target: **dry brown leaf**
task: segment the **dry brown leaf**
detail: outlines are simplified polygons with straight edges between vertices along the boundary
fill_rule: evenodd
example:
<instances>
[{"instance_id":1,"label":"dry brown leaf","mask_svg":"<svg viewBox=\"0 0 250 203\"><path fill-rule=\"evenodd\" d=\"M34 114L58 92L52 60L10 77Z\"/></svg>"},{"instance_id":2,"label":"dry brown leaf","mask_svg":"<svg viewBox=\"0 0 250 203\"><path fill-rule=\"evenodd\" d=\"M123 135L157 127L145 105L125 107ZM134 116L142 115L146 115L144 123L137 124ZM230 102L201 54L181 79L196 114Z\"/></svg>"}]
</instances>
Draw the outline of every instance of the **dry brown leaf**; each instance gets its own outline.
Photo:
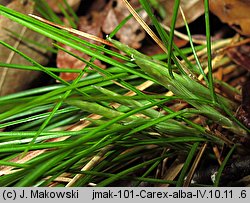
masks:
<instances>
[{"instance_id":1,"label":"dry brown leaf","mask_svg":"<svg viewBox=\"0 0 250 203\"><path fill-rule=\"evenodd\" d=\"M0 39L9 44L13 46L35 60L41 64L46 64L48 61L48 56L46 56L46 50L37 47L37 46L23 42L19 39L14 38L6 28L20 35L20 37L24 37L42 44L49 46L50 43L47 38L35 32L28 29L13 21L2 16L0 16ZM0 95L4 95L16 92L24 89L28 87L31 82L37 78L40 73L35 71L23 70L4 68L0 67ZM27 65L31 65L28 61L11 51L3 46L0 46L0 61L5 63L20 64ZM10 3L7 7L12 9L26 14L32 13L34 9L34 3L31 1L27 1L17 0Z\"/></svg>"},{"instance_id":2,"label":"dry brown leaf","mask_svg":"<svg viewBox=\"0 0 250 203\"><path fill-rule=\"evenodd\" d=\"M4 5L4 6L10 3L12 1L10 0L0 0L0 5Z\"/></svg>"},{"instance_id":3,"label":"dry brown leaf","mask_svg":"<svg viewBox=\"0 0 250 203\"><path fill-rule=\"evenodd\" d=\"M91 14L87 16L83 16L79 18L78 29L80 31L86 32L93 35L100 37L102 37L101 27L102 23L103 22L99 19L102 19L102 15L96 12L92 12ZM83 62L68 54L63 51L59 50L57 56L57 67L60 68L82 69L87 65ZM83 59L89 60L91 57L84 53L74 49L66 45L61 45L61 46L80 57L85 58ZM61 73L60 76L63 79L69 81L74 79L79 75L76 73ZM99 60L95 60L94 63L98 66L104 68L105 68L105 65L100 62ZM85 40L90 42L94 44L100 44L97 42L84 38Z\"/></svg>"},{"instance_id":4,"label":"dry brown leaf","mask_svg":"<svg viewBox=\"0 0 250 203\"><path fill-rule=\"evenodd\" d=\"M187 22L190 23L197 19L200 16L204 13L204 9L203 0L182 0L181 2L180 0L180 5L182 8L186 18ZM160 0L160 3L165 6L166 12L167 13L166 17L163 22L167 25L169 26L171 23L173 11L174 4L175 0ZM180 10L177 17L176 26L176 28L184 26L184 22L180 12Z\"/></svg>"},{"instance_id":5,"label":"dry brown leaf","mask_svg":"<svg viewBox=\"0 0 250 203\"><path fill-rule=\"evenodd\" d=\"M93 11L102 12L104 11L106 6L107 6L107 1L101 0L95 0L90 6L89 11Z\"/></svg>"},{"instance_id":6,"label":"dry brown leaf","mask_svg":"<svg viewBox=\"0 0 250 203\"><path fill-rule=\"evenodd\" d=\"M59 6L61 3L63 6L63 3L64 5L63 0L47 0L47 2L54 12L59 13L61 13L61 10ZM70 7L71 7L76 11L78 9L81 2L81 0L67 0L68 3Z\"/></svg>"},{"instance_id":7,"label":"dry brown leaf","mask_svg":"<svg viewBox=\"0 0 250 203\"><path fill-rule=\"evenodd\" d=\"M250 8L250 0L225 0L221 1L215 0L210 0L210 9L213 13L219 17L221 21L227 23L239 33L241 34L250 36L250 20L249 16Z\"/></svg>"},{"instance_id":8,"label":"dry brown leaf","mask_svg":"<svg viewBox=\"0 0 250 203\"><path fill-rule=\"evenodd\" d=\"M134 18L132 18L117 32L116 36L119 40L119 41L132 47L136 49L141 47L141 43L140 43L145 37L145 32ZM112 0L106 8L108 11L107 15L105 19L102 27L103 31L107 34L110 34L122 20L130 14L124 3L120 0ZM131 0L130 3L133 7L135 9L139 7L140 5L138 1L136 0ZM142 15L143 19L145 20L147 16L145 12L141 12L140 15Z\"/></svg>"}]
</instances>

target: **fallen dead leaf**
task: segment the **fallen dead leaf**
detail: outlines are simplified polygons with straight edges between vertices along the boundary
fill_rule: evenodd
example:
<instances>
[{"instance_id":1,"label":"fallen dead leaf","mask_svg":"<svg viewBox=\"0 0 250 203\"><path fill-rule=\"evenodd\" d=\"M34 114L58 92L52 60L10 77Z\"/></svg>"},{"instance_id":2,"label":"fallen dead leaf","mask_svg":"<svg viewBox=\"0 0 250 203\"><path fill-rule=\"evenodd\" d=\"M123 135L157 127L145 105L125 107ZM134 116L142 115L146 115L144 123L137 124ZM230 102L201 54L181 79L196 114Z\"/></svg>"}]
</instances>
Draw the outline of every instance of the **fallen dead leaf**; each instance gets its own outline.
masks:
<instances>
[{"instance_id":1,"label":"fallen dead leaf","mask_svg":"<svg viewBox=\"0 0 250 203\"><path fill-rule=\"evenodd\" d=\"M249 27L250 21L249 15L250 9L250 0L226 0L220 1L214 0L210 0L210 9L213 13L219 17L222 22L224 22L228 24L239 33L243 35L250 35L250 25Z\"/></svg>"},{"instance_id":2,"label":"fallen dead leaf","mask_svg":"<svg viewBox=\"0 0 250 203\"><path fill-rule=\"evenodd\" d=\"M128 45L129 46L134 48L137 49L141 47L141 42L145 37L145 32L134 18L132 18L117 32L116 36L119 40L121 42ZM111 0L107 6L106 8L108 11L102 27L102 29L106 34L110 34L122 20L130 14L124 3L120 0ZM130 3L133 7L135 9L139 8L140 4L137 0L131 0ZM144 12L140 12L141 17L145 20L147 18L147 14Z\"/></svg>"},{"instance_id":3,"label":"fallen dead leaf","mask_svg":"<svg viewBox=\"0 0 250 203\"><path fill-rule=\"evenodd\" d=\"M4 5L4 6L10 3L12 1L10 0L0 0L0 5Z\"/></svg>"},{"instance_id":4,"label":"fallen dead leaf","mask_svg":"<svg viewBox=\"0 0 250 203\"><path fill-rule=\"evenodd\" d=\"M49 46L50 44L49 40L43 36L22 26L21 25L2 16L0 16L0 40L1 40L13 46L35 60L41 64L46 64L48 61L48 56L46 56L47 51L32 44L22 41L21 38L24 37L42 44ZM39 76L40 72L33 71L4 68L0 67L0 95L4 95L16 92L24 89L28 87L30 83L36 79ZM0 61L6 63L18 64L27 65L31 65L28 61L11 51L3 46L0 46ZM34 7L33 1L27 1L15 0L7 6L12 9L26 14L33 13ZM5 30L7 29L19 34L20 36L18 39L12 36L9 31Z\"/></svg>"},{"instance_id":5,"label":"fallen dead leaf","mask_svg":"<svg viewBox=\"0 0 250 203\"><path fill-rule=\"evenodd\" d=\"M203 0L182 0L181 2L180 0L180 5L182 8L186 18L187 22L190 23L197 19L200 16L204 13L204 9ZM174 4L175 0L160 0L161 6L162 4L165 8L166 10L166 18L164 19L163 23L169 26L171 23L173 11ZM176 26L176 28L184 26L184 22L180 12L180 10L177 17Z\"/></svg>"},{"instance_id":6,"label":"fallen dead leaf","mask_svg":"<svg viewBox=\"0 0 250 203\"><path fill-rule=\"evenodd\" d=\"M93 35L100 37L102 37L101 26L103 21L99 20L103 18L102 17L99 13L95 12L93 12L87 16L83 16L79 18L78 29L80 31L86 32ZM80 69L84 68L86 64L83 62L68 54L63 51L59 50L57 56L57 67L60 68ZM61 44L62 47L75 54L80 57L85 58L83 59L89 60L91 57L84 53L74 49L68 46L64 45ZM74 79L79 75L76 73L61 73L60 76L63 80L69 81ZM94 63L98 66L105 69L105 65L100 62L99 60L95 60ZM90 42L91 43L101 45L98 42L84 38L85 40Z\"/></svg>"},{"instance_id":7,"label":"fallen dead leaf","mask_svg":"<svg viewBox=\"0 0 250 203\"><path fill-rule=\"evenodd\" d=\"M94 3L91 4L89 10L89 11L93 11L102 12L104 11L106 6L107 6L107 1L101 0L95 0Z\"/></svg>"}]
</instances>

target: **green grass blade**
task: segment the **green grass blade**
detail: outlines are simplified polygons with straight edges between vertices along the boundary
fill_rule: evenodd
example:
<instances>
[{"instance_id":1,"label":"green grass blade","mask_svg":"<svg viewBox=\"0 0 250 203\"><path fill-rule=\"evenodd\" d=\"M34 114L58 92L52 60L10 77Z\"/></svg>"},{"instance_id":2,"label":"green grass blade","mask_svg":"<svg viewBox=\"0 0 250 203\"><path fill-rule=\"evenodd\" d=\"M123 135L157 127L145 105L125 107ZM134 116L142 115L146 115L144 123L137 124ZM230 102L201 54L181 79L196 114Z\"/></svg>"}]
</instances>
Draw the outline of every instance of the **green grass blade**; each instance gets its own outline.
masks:
<instances>
[{"instance_id":1,"label":"green grass blade","mask_svg":"<svg viewBox=\"0 0 250 203\"><path fill-rule=\"evenodd\" d=\"M106 179L98 184L97 183L97 187L102 187L106 186L115 181L121 177L125 175L127 175L143 167L148 165L149 164L154 164L152 163L159 161L157 160L161 160L166 157L170 155L168 155L164 154L166 155L164 156L150 160L145 162L132 167L119 173L114 175L114 176L111 177Z\"/></svg>"},{"instance_id":2,"label":"green grass blade","mask_svg":"<svg viewBox=\"0 0 250 203\"><path fill-rule=\"evenodd\" d=\"M66 8L70 14L73 18L75 23L78 24L79 20L79 19L76 13L70 5L69 5L67 0L63 0L63 2L66 7Z\"/></svg>"},{"instance_id":3,"label":"green grass blade","mask_svg":"<svg viewBox=\"0 0 250 203\"><path fill-rule=\"evenodd\" d=\"M0 67L4 67L17 69L28 70L39 71L43 71L39 68L34 66L30 66L18 64L11 64L1 63L0 61ZM44 68L48 70L48 71L60 73L80 73L81 71L82 70L77 69L55 68L50 67L46 67Z\"/></svg>"},{"instance_id":4,"label":"green grass blade","mask_svg":"<svg viewBox=\"0 0 250 203\"><path fill-rule=\"evenodd\" d=\"M172 49L174 37L175 24L176 24L177 17L180 3L180 0L175 0L174 5L172 18L171 23L171 29L169 38L168 49L168 67L169 73L172 79L173 78L174 78L172 71L171 59L172 57Z\"/></svg>"},{"instance_id":5,"label":"green grass blade","mask_svg":"<svg viewBox=\"0 0 250 203\"><path fill-rule=\"evenodd\" d=\"M64 7L62 3L61 5L59 2L58 6L60 9L65 18L65 20L66 18L72 28L76 29L77 27L76 23L72 19L68 12Z\"/></svg>"},{"instance_id":6,"label":"green grass blade","mask_svg":"<svg viewBox=\"0 0 250 203\"><path fill-rule=\"evenodd\" d=\"M216 177L214 184L214 187L218 187L219 185L220 179L223 171L226 165L229 160L229 159L236 148L236 145L234 145L230 150L229 152L223 161L219 168L217 172Z\"/></svg>"},{"instance_id":7,"label":"green grass blade","mask_svg":"<svg viewBox=\"0 0 250 203\"><path fill-rule=\"evenodd\" d=\"M211 43L210 23L209 12L209 0L204 0L205 16L206 33L207 51L207 55L208 71L208 75L209 87L211 94L211 96L213 100L214 103L215 101L216 103L217 99L214 88L213 79L212 61Z\"/></svg>"},{"instance_id":8,"label":"green grass blade","mask_svg":"<svg viewBox=\"0 0 250 203\"><path fill-rule=\"evenodd\" d=\"M196 51L193 43L192 38L189 27L184 14L182 10L181 11L183 18L186 28L189 39L190 44L194 55L194 57L196 61L196 62L201 74L202 74L205 81L208 87L209 87L209 82L205 73L203 69L196 53Z\"/></svg>"},{"instance_id":9,"label":"green grass blade","mask_svg":"<svg viewBox=\"0 0 250 203\"><path fill-rule=\"evenodd\" d=\"M58 24L63 24L62 20L60 19L48 4L47 1L43 0L34 0L36 4L36 9L45 17L47 17L47 19Z\"/></svg>"},{"instance_id":10,"label":"green grass blade","mask_svg":"<svg viewBox=\"0 0 250 203\"><path fill-rule=\"evenodd\" d=\"M191 162L193 158L194 157L200 143L198 142L197 142L193 144L191 149L187 157L183 167L181 173L179 177L176 185L177 187L181 187L183 185L185 178L186 174L187 174L189 167L191 164Z\"/></svg>"}]
</instances>

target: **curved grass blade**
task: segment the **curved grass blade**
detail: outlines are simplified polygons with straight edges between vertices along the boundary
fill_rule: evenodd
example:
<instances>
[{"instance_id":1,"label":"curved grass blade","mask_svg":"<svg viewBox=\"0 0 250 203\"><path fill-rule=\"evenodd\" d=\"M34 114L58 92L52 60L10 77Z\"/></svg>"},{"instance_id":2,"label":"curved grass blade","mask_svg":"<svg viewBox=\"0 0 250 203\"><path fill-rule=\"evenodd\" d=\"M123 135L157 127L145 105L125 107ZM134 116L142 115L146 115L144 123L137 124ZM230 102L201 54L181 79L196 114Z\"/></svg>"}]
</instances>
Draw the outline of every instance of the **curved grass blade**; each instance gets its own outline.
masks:
<instances>
[{"instance_id":1,"label":"curved grass blade","mask_svg":"<svg viewBox=\"0 0 250 203\"><path fill-rule=\"evenodd\" d=\"M219 185L220 179L223 171L226 165L229 160L230 156L232 155L234 150L236 149L236 145L234 145L230 150L229 152L223 161L221 165L218 170L215 178L214 187L218 187Z\"/></svg>"},{"instance_id":2,"label":"curved grass blade","mask_svg":"<svg viewBox=\"0 0 250 203\"><path fill-rule=\"evenodd\" d=\"M205 81L207 85L208 86L209 86L209 82L203 69L196 53L195 46L194 48L192 37L190 32L189 27L187 22L183 11L181 7L180 10L181 12L186 28L189 39L190 44L194 55L194 57L196 61L196 62L201 74L202 74Z\"/></svg>"},{"instance_id":3,"label":"curved grass blade","mask_svg":"<svg viewBox=\"0 0 250 203\"><path fill-rule=\"evenodd\" d=\"M180 2L180 0L175 0L174 5L172 18L171 23L171 27L169 39L168 48L168 68L170 77L174 79L174 76L172 72L171 57L172 59L172 50L174 34L175 26L177 18Z\"/></svg>"},{"instance_id":4,"label":"curved grass blade","mask_svg":"<svg viewBox=\"0 0 250 203\"><path fill-rule=\"evenodd\" d=\"M186 159L185 163L183 167L180 175L177 182L176 186L179 187L183 186L183 184L185 179L186 173L187 173L192 160L197 150L200 143L199 142L195 142L197 143L194 143Z\"/></svg>"},{"instance_id":5,"label":"curved grass blade","mask_svg":"<svg viewBox=\"0 0 250 203\"><path fill-rule=\"evenodd\" d=\"M205 16L206 33L207 49L207 55L208 71L208 75L209 87L211 95L213 102L218 102L217 97L214 90L213 78L212 61L211 43L210 23L209 12L209 0L204 0Z\"/></svg>"}]
</instances>

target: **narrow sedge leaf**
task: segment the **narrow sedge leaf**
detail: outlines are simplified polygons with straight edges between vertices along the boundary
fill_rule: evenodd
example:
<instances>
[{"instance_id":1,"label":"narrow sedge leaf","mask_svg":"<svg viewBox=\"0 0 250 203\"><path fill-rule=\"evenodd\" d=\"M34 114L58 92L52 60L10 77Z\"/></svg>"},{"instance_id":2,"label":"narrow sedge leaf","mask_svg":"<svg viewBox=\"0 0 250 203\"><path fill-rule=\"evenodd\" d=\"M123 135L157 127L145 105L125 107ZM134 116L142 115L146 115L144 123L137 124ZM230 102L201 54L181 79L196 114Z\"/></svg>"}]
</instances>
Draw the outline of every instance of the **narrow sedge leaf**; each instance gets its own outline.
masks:
<instances>
[{"instance_id":1,"label":"narrow sedge leaf","mask_svg":"<svg viewBox=\"0 0 250 203\"><path fill-rule=\"evenodd\" d=\"M153 13L152 9L151 8L151 3L146 0L139 0L141 4L149 16L152 21L152 22L156 29L162 41L161 46L164 46L165 52L166 53L168 54L167 48L166 48L168 44L168 42L169 36L168 38L167 34L161 26ZM151 34L147 31L149 30L145 29L151 37L154 39L154 36L151 36ZM157 44L160 46L158 43Z\"/></svg>"},{"instance_id":2,"label":"narrow sedge leaf","mask_svg":"<svg viewBox=\"0 0 250 203\"><path fill-rule=\"evenodd\" d=\"M35 142L38 136L40 136L40 135L49 123L54 116L58 110L62 105L65 99L69 96L72 91L73 90L67 90L61 97L61 98L56 104L49 115L39 128L36 135L35 135L33 139L30 143L28 147L25 149L24 154L26 154L29 150L29 149ZM72 85L76 85L80 80L84 74L84 68L81 73L78 76L73 82ZM88 95L87 94L83 92L84 95Z\"/></svg>"},{"instance_id":3,"label":"narrow sedge leaf","mask_svg":"<svg viewBox=\"0 0 250 203\"><path fill-rule=\"evenodd\" d=\"M123 99L125 98L120 95L114 92L109 90L102 87L94 86L94 88L95 88L104 94L108 95L109 96L113 96L116 101L120 103L130 107L130 106L134 108L137 107L141 107L146 104L141 102L129 99ZM145 109L142 113L150 117L155 118L162 114L159 112L153 109ZM147 97L144 98L147 99ZM118 97L120 96L120 98ZM147 103L149 103L148 101Z\"/></svg>"},{"instance_id":4,"label":"narrow sedge leaf","mask_svg":"<svg viewBox=\"0 0 250 203\"><path fill-rule=\"evenodd\" d=\"M175 26L178 13L179 3L180 5L180 0L175 0L173 11L172 19L171 23L171 27L169 39L168 50L168 67L169 73L172 79L173 78L174 78L172 71L171 59L172 57L172 49L174 34Z\"/></svg>"},{"instance_id":5,"label":"narrow sedge leaf","mask_svg":"<svg viewBox=\"0 0 250 203\"><path fill-rule=\"evenodd\" d=\"M209 82L206 76L206 74L205 74L200 62L196 53L195 47L194 47L192 38L189 27L187 22L183 11L181 7L180 10L181 12L186 28L189 39L190 44L193 52L194 56L195 59L201 74L202 74L205 81L207 85L208 86L209 86Z\"/></svg>"},{"instance_id":6,"label":"narrow sedge leaf","mask_svg":"<svg viewBox=\"0 0 250 203\"><path fill-rule=\"evenodd\" d=\"M69 99L65 101L67 104L75 106L91 113L95 113L96 114L101 115L107 118L115 118L124 114L125 113L119 112L110 108L105 107L100 105L101 104L86 102L87 101L75 100L72 99L72 100ZM130 121L132 121L131 119Z\"/></svg>"},{"instance_id":7,"label":"narrow sedge leaf","mask_svg":"<svg viewBox=\"0 0 250 203\"><path fill-rule=\"evenodd\" d=\"M143 20L139 15L133 8L129 3L127 0L123 0L123 2L124 2L128 9L134 17L146 31L159 46L163 51L167 53L167 49L166 48L162 42L157 36Z\"/></svg>"},{"instance_id":8,"label":"narrow sedge leaf","mask_svg":"<svg viewBox=\"0 0 250 203\"><path fill-rule=\"evenodd\" d=\"M151 8L150 3L148 0L140 0L140 2L147 13L152 21L152 22L156 29L163 43L163 45L161 46L168 47L171 40L168 35L163 28L155 16ZM174 56L173 58L172 58L175 64L181 73L184 75L187 73L191 73L185 66L185 65L180 63L179 59ZM181 57L192 70L193 68L193 66L181 50L173 43L172 44L174 49L179 56L181 56ZM166 47L165 50L166 49L165 51L168 55L168 51Z\"/></svg>"},{"instance_id":9,"label":"narrow sedge leaf","mask_svg":"<svg viewBox=\"0 0 250 203\"><path fill-rule=\"evenodd\" d=\"M77 25L79 20L79 19L76 13L73 9L69 4L67 0L63 0L64 4L65 4L67 9L71 15L74 19L74 21Z\"/></svg>"},{"instance_id":10,"label":"narrow sedge leaf","mask_svg":"<svg viewBox=\"0 0 250 203\"><path fill-rule=\"evenodd\" d=\"M156 168L157 168L161 161L160 159L159 161L155 161L157 162L153 163L151 167L149 167L149 169L140 177L142 178L146 177ZM133 186L134 187L138 187L141 182L142 181L138 181L134 183Z\"/></svg>"},{"instance_id":11,"label":"narrow sedge leaf","mask_svg":"<svg viewBox=\"0 0 250 203\"><path fill-rule=\"evenodd\" d=\"M0 61L0 67L4 67L16 69L30 70L37 71L43 71L39 68L34 66L30 66L18 64L11 64L1 63ZM59 72L59 73L61 72L66 73L64 72L71 73L79 73L82 71L78 69L67 69L59 68L45 67L48 71L55 72Z\"/></svg>"},{"instance_id":12,"label":"narrow sedge leaf","mask_svg":"<svg viewBox=\"0 0 250 203\"><path fill-rule=\"evenodd\" d=\"M31 186L34 182L36 180L40 177L47 171L50 169L60 161L64 159L67 156L72 153L72 149L74 149L78 146L80 146L87 141L96 137L97 136L101 136L103 132L103 130L115 123L124 119L141 111L150 107L161 104L167 101L167 99L166 99L159 102L156 102L152 104L133 110L115 118L98 127L97 127L85 135L85 136L81 137L77 140L68 145L61 150L59 150L55 151L55 156L44 164L38 167L34 170L32 174L28 174L15 186ZM128 124L127 126L123 126L126 128L130 127L131 128ZM31 149L35 147L36 146L31 146ZM113 130L117 131L117 128ZM88 153L90 152L85 152Z\"/></svg>"},{"instance_id":13,"label":"narrow sedge leaf","mask_svg":"<svg viewBox=\"0 0 250 203\"><path fill-rule=\"evenodd\" d=\"M180 175L178 179L177 184L176 186L179 187L183 186L183 185L185 178L185 177L187 173L192 160L195 155L196 152L198 148L200 143L199 142L195 142L197 143L194 143L188 155L183 167Z\"/></svg>"},{"instance_id":14,"label":"narrow sedge leaf","mask_svg":"<svg viewBox=\"0 0 250 203\"><path fill-rule=\"evenodd\" d=\"M102 187L106 186L115 181L121 177L125 175L127 175L141 168L150 164L152 164L157 161L166 157L170 155L165 155L165 156L153 159L150 160L145 162L132 167L128 169L118 173L111 177L106 179L98 184L97 183L97 187Z\"/></svg>"},{"instance_id":15,"label":"narrow sedge leaf","mask_svg":"<svg viewBox=\"0 0 250 203\"><path fill-rule=\"evenodd\" d=\"M50 165L54 165L56 163L60 160L61 160L68 156L73 151L72 149L67 151L61 150L56 151L56 155L57 154L61 152L59 155L52 158L51 159L44 162L29 170L33 170L33 174L32 172L25 175L15 186L18 187L24 187L31 186L33 185L35 180L39 177L42 176L47 169Z\"/></svg>"},{"instance_id":16,"label":"narrow sedge leaf","mask_svg":"<svg viewBox=\"0 0 250 203\"><path fill-rule=\"evenodd\" d=\"M128 176L124 175L126 176L121 177L121 179L128 180L133 180L143 182L155 183L168 184L176 184L176 181L166 180L159 179L153 178L148 178L144 177L144 175L141 177ZM92 178L92 176L107 177L113 177L115 174L101 172L93 171L89 171L85 170L87 171L76 171L77 173L82 174L91 175ZM153 163L152 168L157 167L161 160L160 160ZM150 171L149 169L148 171Z\"/></svg>"},{"instance_id":17,"label":"narrow sedge leaf","mask_svg":"<svg viewBox=\"0 0 250 203\"><path fill-rule=\"evenodd\" d=\"M49 3L45 0L33 0L36 2L36 6L39 12L40 10L41 12L41 14L45 16L47 16L48 20L50 20L54 22L59 24L63 24L62 20L60 19L48 4Z\"/></svg>"},{"instance_id":18,"label":"narrow sedge leaf","mask_svg":"<svg viewBox=\"0 0 250 203\"><path fill-rule=\"evenodd\" d=\"M213 100L213 102L215 102L217 101L217 97L215 93L213 81L213 77L212 62L211 42L210 24L209 13L209 0L204 0L205 16L206 33L207 49L207 53L208 71L209 88L210 90L211 96Z\"/></svg>"},{"instance_id":19,"label":"narrow sedge leaf","mask_svg":"<svg viewBox=\"0 0 250 203\"><path fill-rule=\"evenodd\" d=\"M40 105L45 99L45 101L54 96L58 96L59 94L59 100L61 97L60 93L61 94L68 90L77 88L81 87L84 88L88 88L89 85L98 84L99 82L99 84L103 82L108 81L108 84L112 84L114 83L109 81L113 80L127 76L127 74L125 73L120 73L122 74L117 74L112 76L86 80L74 85L72 84L71 86L56 88L57 89L52 88L53 91L47 93L39 97L36 97L32 100L24 104L18 106L8 111L1 114L0 115L0 120L3 119L8 118L8 117L24 111ZM10 98L13 99L13 97L9 96L6 98ZM20 95L21 94L16 94L16 95ZM16 96L14 95L15 96L14 98L16 98Z\"/></svg>"},{"instance_id":20,"label":"narrow sedge leaf","mask_svg":"<svg viewBox=\"0 0 250 203\"><path fill-rule=\"evenodd\" d=\"M214 187L218 187L219 186L219 182L223 171L225 167L229 160L229 159L231 156L234 150L236 149L236 145L234 145L229 152L223 161L217 172L214 184Z\"/></svg>"},{"instance_id":21,"label":"narrow sedge leaf","mask_svg":"<svg viewBox=\"0 0 250 203\"><path fill-rule=\"evenodd\" d=\"M65 18L65 20L66 18L72 28L75 29L77 28L77 26L74 21L73 19L72 21L72 19L68 12L64 7L62 3L61 5L60 2L58 5Z\"/></svg>"}]
</instances>

